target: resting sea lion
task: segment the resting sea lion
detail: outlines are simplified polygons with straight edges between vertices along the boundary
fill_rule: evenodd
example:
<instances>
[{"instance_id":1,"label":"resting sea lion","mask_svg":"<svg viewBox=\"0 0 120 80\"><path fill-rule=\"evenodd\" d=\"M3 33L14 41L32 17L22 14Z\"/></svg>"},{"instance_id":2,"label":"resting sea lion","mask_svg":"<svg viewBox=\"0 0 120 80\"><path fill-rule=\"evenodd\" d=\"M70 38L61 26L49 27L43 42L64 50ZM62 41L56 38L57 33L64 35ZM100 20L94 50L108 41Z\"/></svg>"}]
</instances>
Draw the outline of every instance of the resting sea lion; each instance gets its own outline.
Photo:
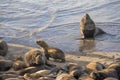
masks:
<instances>
[{"instance_id":1,"label":"resting sea lion","mask_svg":"<svg viewBox=\"0 0 120 80\"><path fill-rule=\"evenodd\" d=\"M65 62L65 55L63 51L57 48L49 46L45 41L41 40L37 40L36 43L41 47L44 49L45 56L46 56L49 61L49 58L53 58L55 61L64 62Z\"/></svg>"},{"instance_id":2,"label":"resting sea lion","mask_svg":"<svg viewBox=\"0 0 120 80\"><path fill-rule=\"evenodd\" d=\"M26 68L27 67L24 61L18 61L20 60L14 62L12 67L15 71Z\"/></svg>"},{"instance_id":3,"label":"resting sea lion","mask_svg":"<svg viewBox=\"0 0 120 80\"><path fill-rule=\"evenodd\" d=\"M94 79L95 80L102 80L108 77L112 77L118 79L119 79L119 77L116 70L114 69L106 69L99 71L95 71L90 74L90 77Z\"/></svg>"},{"instance_id":4,"label":"resting sea lion","mask_svg":"<svg viewBox=\"0 0 120 80\"><path fill-rule=\"evenodd\" d=\"M32 66L41 65L45 64L47 60L46 59L46 58L43 54L39 49L32 49L26 53L25 52L25 56L24 59L27 66Z\"/></svg>"}]
</instances>

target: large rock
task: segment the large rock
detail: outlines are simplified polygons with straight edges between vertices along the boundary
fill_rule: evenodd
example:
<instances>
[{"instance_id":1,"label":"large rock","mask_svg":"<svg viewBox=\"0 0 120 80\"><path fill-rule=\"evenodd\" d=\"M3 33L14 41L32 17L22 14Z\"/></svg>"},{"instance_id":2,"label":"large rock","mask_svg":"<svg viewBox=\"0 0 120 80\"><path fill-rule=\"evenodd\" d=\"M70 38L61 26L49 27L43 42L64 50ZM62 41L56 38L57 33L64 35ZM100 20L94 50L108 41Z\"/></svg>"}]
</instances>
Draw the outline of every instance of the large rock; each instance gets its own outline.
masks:
<instances>
[{"instance_id":1,"label":"large rock","mask_svg":"<svg viewBox=\"0 0 120 80\"><path fill-rule=\"evenodd\" d=\"M0 60L0 71L6 71L10 69L12 67L13 63L11 60Z\"/></svg>"},{"instance_id":2,"label":"large rock","mask_svg":"<svg viewBox=\"0 0 120 80\"><path fill-rule=\"evenodd\" d=\"M2 40L0 40L0 54L1 56L5 56L7 54L8 50L8 46L6 42Z\"/></svg>"}]
</instances>

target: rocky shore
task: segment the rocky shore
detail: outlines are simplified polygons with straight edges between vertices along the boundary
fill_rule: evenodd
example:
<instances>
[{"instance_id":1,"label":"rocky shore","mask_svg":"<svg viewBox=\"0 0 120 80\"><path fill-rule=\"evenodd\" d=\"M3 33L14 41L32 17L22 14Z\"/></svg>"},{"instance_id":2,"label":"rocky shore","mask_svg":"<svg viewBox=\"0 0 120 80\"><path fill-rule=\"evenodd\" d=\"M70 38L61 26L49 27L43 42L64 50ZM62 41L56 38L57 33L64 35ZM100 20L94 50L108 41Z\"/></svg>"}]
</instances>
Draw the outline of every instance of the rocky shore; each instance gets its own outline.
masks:
<instances>
[{"instance_id":1,"label":"rocky shore","mask_svg":"<svg viewBox=\"0 0 120 80\"><path fill-rule=\"evenodd\" d=\"M36 71L33 73L26 74L28 73L26 73L23 75L13 73L10 71L14 71L13 69L11 65L11 68L9 70L5 71L0 71L1 76L0 77L1 80L119 80L119 77L118 79L95 79L91 77L90 76L91 73L95 71L95 70L90 71L86 72L86 66L91 63L95 63L96 64L100 63L100 65L97 65L91 64L94 65L92 68L96 68L97 69L96 67L103 65L106 68L97 68L102 70L99 71L101 71L108 68L108 66L112 64L117 62L117 64L119 63L118 61L120 60L119 57L120 57L120 53L118 52L93 52L89 53L85 52L87 53L65 53L66 62L62 63L52 61L54 60L49 60L49 63L56 65L55 70L57 67L58 71L59 72L57 72L53 70L53 71L57 73L51 74L53 73L49 74L50 70L46 69ZM35 49L39 49L39 46L38 48L34 47L31 47L23 45L11 43L8 43L8 52L6 56L4 57L0 56L0 60L8 60L13 62L16 57L16 56L20 55L20 56L24 57L25 53L34 48ZM68 69L64 69L66 64L67 67L71 65L76 67L77 66L78 71L77 76L78 74L79 78L75 78L73 75L72 71L65 71ZM33 76L33 74L38 72L39 71L39 74L37 75L43 75L41 76L37 76L39 77ZM60 67L64 68L61 70L59 70L59 66ZM116 78L116 77L109 75L108 76L109 77L111 77ZM118 65L119 67L120 67L120 65ZM34 68L31 69L34 70ZM15 71L15 72L19 72L17 71ZM80 73L79 71L80 69ZM75 54L77 55L74 55ZM52 71L52 68L51 69ZM9 73L10 72L12 73ZM45 76L47 77L44 77ZM107 75L106 77L107 78ZM32 78L33 77L35 78Z\"/></svg>"}]
</instances>

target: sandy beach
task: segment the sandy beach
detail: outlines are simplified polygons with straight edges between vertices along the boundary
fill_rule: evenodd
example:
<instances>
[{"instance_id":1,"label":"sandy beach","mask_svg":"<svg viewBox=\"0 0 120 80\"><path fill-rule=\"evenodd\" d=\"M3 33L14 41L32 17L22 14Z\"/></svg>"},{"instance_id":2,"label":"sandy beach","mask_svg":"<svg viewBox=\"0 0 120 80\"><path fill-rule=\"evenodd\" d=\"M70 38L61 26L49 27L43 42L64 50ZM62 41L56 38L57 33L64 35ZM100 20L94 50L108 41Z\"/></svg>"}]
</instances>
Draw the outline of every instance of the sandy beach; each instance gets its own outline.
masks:
<instances>
[{"instance_id":1,"label":"sandy beach","mask_svg":"<svg viewBox=\"0 0 120 80\"><path fill-rule=\"evenodd\" d=\"M107 65L115 61L120 57L120 53L118 52L95 52L97 51L88 53L87 52L85 53L79 53L81 52L77 53L65 53L66 58L66 62L64 63L53 62L51 59L50 62L52 62L52 63L57 65L58 66L69 62L73 62L77 63L82 66L84 66L90 62L92 61L95 62L99 62L104 64ZM24 57L24 54L28 51L33 48L40 48L38 47L32 47L19 44L9 43L8 44L8 53L5 57L5 59L9 59L13 60L15 57L15 56L20 55Z\"/></svg>"}]
</instances>

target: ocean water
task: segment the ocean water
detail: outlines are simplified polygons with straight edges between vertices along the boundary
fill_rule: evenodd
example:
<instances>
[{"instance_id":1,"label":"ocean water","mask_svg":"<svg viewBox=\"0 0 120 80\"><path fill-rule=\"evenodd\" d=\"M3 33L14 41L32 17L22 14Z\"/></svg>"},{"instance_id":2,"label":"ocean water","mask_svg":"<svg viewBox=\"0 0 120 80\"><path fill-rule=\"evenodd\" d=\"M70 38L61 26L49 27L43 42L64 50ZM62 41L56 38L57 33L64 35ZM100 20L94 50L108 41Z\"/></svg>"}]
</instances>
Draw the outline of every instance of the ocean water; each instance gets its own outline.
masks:
<instances>
[{"instance_id":1,"label":"ocean water","mask_svg":"<svg viewBox=\"0 0 120 80\"><path fill-rule=\"evenodd\" d=\"M8 42L13 43L17 43L32 46L38 47L39 46L35 43L36 39L42 39L46 41L49 45L58 47L59 48L66 52L72 52L89 51L102 51L119 52L120 50L120 0L0 0L0 38ZM94 40L89 40L83 41L79 40L80 36L80 26L79 24L82 17L84 14L88 13L96 24L96 27L98 27L102 29L109 34L113 34L111 35L103 35L99 36Z\"/></svg>"}]
</instances>

